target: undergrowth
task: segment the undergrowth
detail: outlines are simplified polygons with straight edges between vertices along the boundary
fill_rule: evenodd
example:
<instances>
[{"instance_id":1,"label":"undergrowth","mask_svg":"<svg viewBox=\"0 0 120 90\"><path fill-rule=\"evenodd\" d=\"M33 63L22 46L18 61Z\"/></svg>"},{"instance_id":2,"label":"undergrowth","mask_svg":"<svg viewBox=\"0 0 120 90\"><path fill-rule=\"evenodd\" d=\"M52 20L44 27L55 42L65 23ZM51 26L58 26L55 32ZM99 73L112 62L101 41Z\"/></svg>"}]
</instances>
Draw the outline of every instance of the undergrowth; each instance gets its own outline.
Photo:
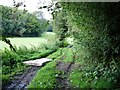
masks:
<instances>
[{"instance_id":1,"label":"undergrowth","mask_svg":"<svg viewBox=\"0 0 120 90\"><path fill-rule=\"evenodd\" d=\"M39 48L35 48L27 49L27 47L23 46L25 47L18 47L20 48L16 49L16 52L6 49L3 51L2 52L2 56L1 54L2 58L2 85L3 87L7 85L9 82L10 84L10 82L14 76L14 75L19 74L19 73L24 71L25 69L26 68L27 70L28 66L23 64L22 62L27 60L31 60L39 58L41 58L45 57L54 52L58 49L56 48L58 47L54 48L47 46L45 46L49 48L46 49L45 47Z\"/></svg>"},{"instance_id":2,"label":"undergrowth","mask_svg":"<svg viewBox=\"0 0 120 90\"><path fill-rule=\"evenodd\" d=\"M84 54L86 54L85 52L81 50L79 53L79 54L78 56L76 52L76 58L74 60L75 63L79 65L80 66L76 68L70 73L69 78L71 85L71 87L76 88L98 88L96 89L103 88L109 89L112 88L118 88L120 84L119 85L119 80L118 80L120 71L118 66L115 64L117 64L113 59L107 67L105 63L105 62L98 63L94 62L89 62L89 59L88 61L83 59L84 57L85 59ZM82 58L79 58L80 57Z\"/></svg>"}]
</instances>

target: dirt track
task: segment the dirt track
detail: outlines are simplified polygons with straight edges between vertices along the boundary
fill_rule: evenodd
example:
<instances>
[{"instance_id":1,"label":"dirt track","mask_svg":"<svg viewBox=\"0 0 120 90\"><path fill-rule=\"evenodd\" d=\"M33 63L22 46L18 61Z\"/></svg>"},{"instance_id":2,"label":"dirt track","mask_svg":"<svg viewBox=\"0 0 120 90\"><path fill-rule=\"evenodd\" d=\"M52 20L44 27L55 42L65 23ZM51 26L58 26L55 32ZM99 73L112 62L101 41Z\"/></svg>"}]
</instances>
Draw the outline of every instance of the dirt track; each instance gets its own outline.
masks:
<instances>
[{"instance_id":1,"label":"dirt track","mask_svg":"<svg viewBox=\"0 0 120 90\"><path fill-rule=\"evenodd\" d=\"M24 74L15 76L14 80L10 83L12 84L10 84L7 86L6 86L4 90L18 90L19 88L19 90L23 89L24 90L33 78L35 75L37 71L40 67L35 66L31 66L29 69L22 73Z\"/></svg>"},{"instance_id":2,"label":"dirt track","mask_svg":"<svg viewBox=\"0 0 120 90\"><path fill-rule=\"evenodd\" d=\"M56 69L62 72L64 72L64 75L63 73L59 74L57 78L58 88L66 89L70 89L71 88L70 83L68 79L68 77L70 73L72 66L73 68L74 63L73 62L69 63L59 62L58 63L56 67Z\"/></svg>"}]
</instances>

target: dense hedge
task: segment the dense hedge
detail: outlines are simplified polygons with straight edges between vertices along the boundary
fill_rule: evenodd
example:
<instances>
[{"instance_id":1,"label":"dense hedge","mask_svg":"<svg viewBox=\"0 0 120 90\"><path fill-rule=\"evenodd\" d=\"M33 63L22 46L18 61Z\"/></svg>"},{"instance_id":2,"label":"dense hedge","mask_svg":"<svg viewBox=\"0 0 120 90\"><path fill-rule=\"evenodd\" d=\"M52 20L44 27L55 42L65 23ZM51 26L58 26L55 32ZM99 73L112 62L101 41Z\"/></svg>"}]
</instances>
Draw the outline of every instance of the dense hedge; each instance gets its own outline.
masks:
<instances>
[{"instance_id":1,"label":"dense hedge","mask_svg":"<svg viewBox=\"0 0 120 90\"><path fill-rule=\"evenodd\" d=\"M120 49L120 27L119 29L120 22L119 24L120 16L120 10L119 12L120 7L119 3L102 3L104 2L98 3L76 3L68 2L66 3L61 3L61 4L63 8L68 14L68 18L69 24L72 28L71 32L73 34L77 44L79 45L78 48L86 50L86 53L88 53L86 57L90 58L88 59L99 62L97 61L104 61L107 63L112 60L114 59L117 63L119 59Z\"/></svg>"},{"instance_id":2,"label":"dense hedge","mask_svg":"<svg viewBox=\"0 0 120 90\"><path fill-rule=\"evenodd\" d=\"M89 87L89 84L93 87L93 82L97 82L98 83L97 86L95 85L96 88L108 88L106 87L118 88L120 85L120 79L119 81L120 75L120 49L120 21L120 3L107 3L103 2L97 3L91 3L79 2L81 3L75 2L64 2L66 3L61 2L61 5L62 11L65 11L67 19L67 25L69 34L74 37L74 48L76 49L75 52L75 60L79 61L79 62L83 61L87 65L85 73L90 75L89 76L91 77L91 74L95 74L93 72L97 72L97 74L92 76L93 81L90 81L90 83L87 83L88 77L88 75L86 80L82 81L83 83L80 82L80 87L83 85L88 85L87 87ZM82 72L78 71L79 74L80 76ZM93 67L91 70L90 67L93 66ZM93 71L92 73L89 72ZM97 79L94 78L98 77L97 78ZM84 73L83 76L85 75Z\"/></svg>"}]
</instances>

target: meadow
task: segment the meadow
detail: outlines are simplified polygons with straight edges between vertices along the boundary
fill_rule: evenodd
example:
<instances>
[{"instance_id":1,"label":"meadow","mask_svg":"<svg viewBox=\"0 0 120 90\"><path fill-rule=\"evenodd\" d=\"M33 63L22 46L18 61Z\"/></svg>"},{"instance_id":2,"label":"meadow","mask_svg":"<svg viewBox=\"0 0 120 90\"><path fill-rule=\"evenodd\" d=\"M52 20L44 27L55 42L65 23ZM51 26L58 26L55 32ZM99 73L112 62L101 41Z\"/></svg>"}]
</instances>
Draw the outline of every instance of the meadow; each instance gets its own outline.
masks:
<instances>
[{"instance_id":1,"label":"meadow","mask_svg":"<svg viewBox=\"0 0 120 90\"><path fill-rule=\"evenodd\" d=\"M17 47L17 48L23 46L27 46L25 47L30 48L34 46L37 47L42 43L46 43L48 41L44 38L34 37L35 38L29 37L17 37L13 38L7 38L11 41L12 45L18 46ZM0 45L0 49L4 50L2 49L6 48L9 48L9 45L2 41L0 41L1 47Z\"/></svg>"},{"instance_id":2,"label":"meadow","mask_svg":"<svg viewBox=\"0 0 120 90\"><path fill-rule=\"evenodd\" d=\"M8 38L11 42L12 45L17 47L18 48L24 46L28 48L29 49L33 47L37 47L36 48L44 44L48 44L46 43L50 42L51 39L55 39L55 34L50 32L46 32L48 33L45 33L41 36L43 37L18 37ZM0 40L0 49L3 50L6 48L9 49L9 45L4 42Z\"/></svg>"}]
</instances>

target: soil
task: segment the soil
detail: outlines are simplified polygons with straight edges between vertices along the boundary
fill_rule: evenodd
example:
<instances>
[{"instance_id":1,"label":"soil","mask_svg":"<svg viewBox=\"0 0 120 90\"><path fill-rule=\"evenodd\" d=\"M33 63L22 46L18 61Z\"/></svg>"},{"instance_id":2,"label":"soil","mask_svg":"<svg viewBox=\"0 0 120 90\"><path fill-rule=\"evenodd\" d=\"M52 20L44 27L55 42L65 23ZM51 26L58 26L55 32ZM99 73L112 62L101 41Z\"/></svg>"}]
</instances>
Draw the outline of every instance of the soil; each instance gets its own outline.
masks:
<instances>
[{"instance_id":1,"label":"soil","mask_svg":"<svg viewBox=\"0 0 120 90\"><path fill-rule=\"evenodd\" d=\"M15 76L11 83L3 89L6 90L18 90L19 88L19 90L23 89L24 90L28 85L35 75L37 71L37 69L38 71L40 67L35 66L31 66L28 70L26 70L23 74Z\"/></svg>"},{"instance_id":2,"label":"soil","mask_svg":"<svg viewBox=\"0 0 120 90\"><path fill-rule=\"evenodd\" d=\"M58 88L62 88L63 90L70 89L71 88L70 83L68 77L70 72L71 72L73 65L74 67L74 62L69 63L71 62L67 63L63 62L57 62L57 66L56 69L62 72L62 73L58 75L57 80L57 82L58 86L57 84Z\"/></svg>"}]
</instances>

